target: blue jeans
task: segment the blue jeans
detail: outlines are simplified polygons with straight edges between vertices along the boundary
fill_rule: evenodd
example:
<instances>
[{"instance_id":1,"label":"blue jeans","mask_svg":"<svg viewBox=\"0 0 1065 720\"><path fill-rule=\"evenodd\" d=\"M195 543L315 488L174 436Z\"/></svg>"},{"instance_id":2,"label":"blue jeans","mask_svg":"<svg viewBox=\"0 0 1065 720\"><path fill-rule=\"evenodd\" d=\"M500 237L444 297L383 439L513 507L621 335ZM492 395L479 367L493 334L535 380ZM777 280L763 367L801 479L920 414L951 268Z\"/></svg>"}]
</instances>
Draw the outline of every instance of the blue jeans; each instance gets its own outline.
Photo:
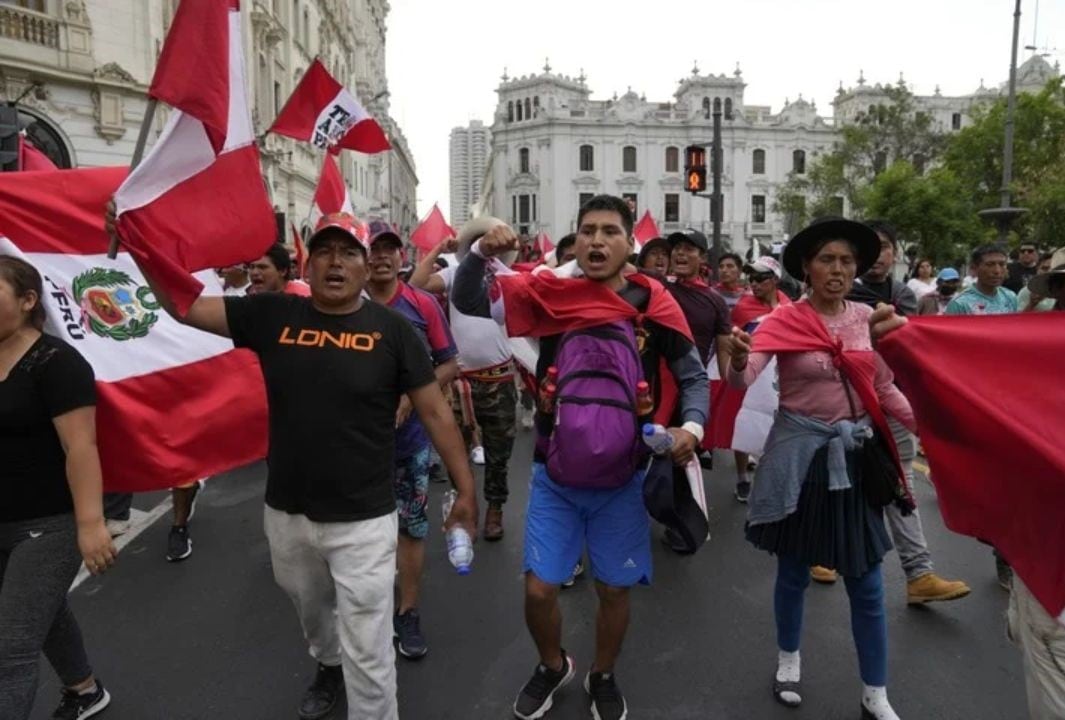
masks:
<instances>
[{"instance_id":1,"label":"blue jeans","mask_svg":"<svg viewBox=\"0 0 1065 720\"><path fill-rule=\"evenodd\" d=\"M886 686L887 674L887 635L881 567L878 563L864 575L858 578L844 577L851 608L851 627L858 656L861 679L867 685L881 687ZM810 581L810 569L803 563L781 556L778 560L778 569L774 597L774 604L778 647L785 652L797 652L800 645L805 591Z\"/></svg>"}]
</instances>

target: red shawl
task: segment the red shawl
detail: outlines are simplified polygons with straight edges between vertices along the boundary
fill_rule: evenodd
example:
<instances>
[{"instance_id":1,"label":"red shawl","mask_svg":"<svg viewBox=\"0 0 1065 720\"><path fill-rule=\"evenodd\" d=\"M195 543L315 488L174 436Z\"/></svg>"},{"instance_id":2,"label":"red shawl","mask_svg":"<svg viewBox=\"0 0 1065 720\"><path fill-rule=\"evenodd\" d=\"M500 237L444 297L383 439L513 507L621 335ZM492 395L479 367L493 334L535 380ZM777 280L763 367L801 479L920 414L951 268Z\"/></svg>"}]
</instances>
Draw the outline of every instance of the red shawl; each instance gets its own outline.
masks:
<instances>
[{"instance_id":1,"label":"red shawl","mask_svg":"<svg viewBox=\"0 0 1065 720\"><path fill-rule=\"evenodd\" d=\"M757 332L752 335L753 351L777 353L821 351L829 353L832 357L833 364L847 380L862 402L874 425L891 451L901 485L909 491L904 480L905 476L891 430L888 424L875 389L876 352L871 350L866 351L844 350L841 342L830 335L820 316L809 302L798 302L780 306L763 320Z\"/></svg>"},{"instance_id":2,"label":"red shawl","mask_svg":"<svg viewBox=\"0 0 1065 720\"><path fill-rule=\"evenodd\" d=\"M595 326L622 319L630 319L639 324L646 318L681 334L691 342L692 337L688 324L678 304L658 281L640 274L630 275L625 279L650 291L650 297L646 311L641 314L615 291L601 283L582 278L559 278L550 272L536 275L520 274L496 275L496 285L502 292L505 309L507 335L514 337L542 337Z\"/></svg>"},{"instance_id":3,"label":"red shawl","mask_svg":"<svg viewBox=\"0 0 1065 720\"><path fill-rule=\"evenodd\" d=\"M752 294L746 294L741 297L732 311L731 318L732 325L741 329L745 328L747 324L771 311L768 306ZM792 303L790 297L777 289L777 296L778 306Z\"/></svg>"},{"instance_id":4,"label":"red shawl","mask_svg":"<svg viewBox=\"0 0 1065 720\"><path fill-rule=\"evenodd\" d=\"M922 442L928 456L944 522L951 530L988 541L1002 553L1049 614L1065 624L1065 419L1065 312L1050 312L987 316L926 316L910 318L908 324L883 340L878 347L913 406Z\"/></svg>"}]
</instances>

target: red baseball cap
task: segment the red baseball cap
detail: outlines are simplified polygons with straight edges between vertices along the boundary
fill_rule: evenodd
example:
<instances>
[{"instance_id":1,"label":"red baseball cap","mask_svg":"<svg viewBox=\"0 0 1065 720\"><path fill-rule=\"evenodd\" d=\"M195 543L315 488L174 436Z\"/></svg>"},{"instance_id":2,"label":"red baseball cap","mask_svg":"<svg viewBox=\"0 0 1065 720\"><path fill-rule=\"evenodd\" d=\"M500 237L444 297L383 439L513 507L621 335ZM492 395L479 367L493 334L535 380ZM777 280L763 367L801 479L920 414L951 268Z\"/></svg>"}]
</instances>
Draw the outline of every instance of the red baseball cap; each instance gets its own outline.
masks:
<instances>
[{"instance_id":1,"label":"red baseball cap","mask_svg":"<svg viewBox=\"0 0 1065 720\"><path fill-rule=\"evenodd\" d=\"M365 223L349 213L338 212L325 215L320 218L313 233L307 243L308 252L312 251L316 243L330 230L337 230L347 235L355 241L357 246L362 249L364 253L368 251L367 230Z\"/></svg>"}]
</instances>

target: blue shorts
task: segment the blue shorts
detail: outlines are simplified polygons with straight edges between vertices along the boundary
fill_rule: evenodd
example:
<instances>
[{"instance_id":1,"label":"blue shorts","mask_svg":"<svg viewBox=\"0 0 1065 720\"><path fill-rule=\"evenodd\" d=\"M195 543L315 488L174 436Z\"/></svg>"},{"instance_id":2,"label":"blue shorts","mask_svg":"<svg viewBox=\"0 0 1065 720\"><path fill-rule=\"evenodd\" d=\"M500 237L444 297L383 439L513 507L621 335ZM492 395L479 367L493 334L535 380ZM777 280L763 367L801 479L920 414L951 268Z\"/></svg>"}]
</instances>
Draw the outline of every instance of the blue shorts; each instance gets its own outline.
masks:
<instances>
[{"instance_id":1,"label":"blue shorts","mask_svg":"<svg viewBox=\"0 0 1065 720\"><path fill-rule=\"evenodd\" d=\"M571 576L583 550L587 547L592 575L607 586L624 587L650 583L652 570L649 520L643 499L643 472L638 472L627 486L612 490L577 489L560 486L550 479L543 464L534 463L527 511L523 569L548 584L560 584Z\"/></svg>"}]
</instances>

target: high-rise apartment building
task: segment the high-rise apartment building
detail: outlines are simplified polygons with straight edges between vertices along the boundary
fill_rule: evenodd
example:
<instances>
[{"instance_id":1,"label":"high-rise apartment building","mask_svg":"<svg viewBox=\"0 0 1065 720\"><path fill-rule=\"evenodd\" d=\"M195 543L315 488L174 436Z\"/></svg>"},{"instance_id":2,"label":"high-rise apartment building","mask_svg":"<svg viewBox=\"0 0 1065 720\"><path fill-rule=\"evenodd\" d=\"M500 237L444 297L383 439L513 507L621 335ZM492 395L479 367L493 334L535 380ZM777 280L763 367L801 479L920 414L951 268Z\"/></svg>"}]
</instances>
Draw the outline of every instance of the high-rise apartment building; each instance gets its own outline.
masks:
<instances>
[{"instance_id":1,"label":"high-rise apartment building","mask_svg":"<svg viewBox=\"0 0 1065 720\"><path fill-rule=\"evenodd\" d=\"M481 192L487 163L491 150L491 132L481 121L474 120L466 127L457 127L452 130L450 136L450 200L449 217L451 226L457 229L469 219L471 206L476 202Z\"/></svg>"}]
</instances>

